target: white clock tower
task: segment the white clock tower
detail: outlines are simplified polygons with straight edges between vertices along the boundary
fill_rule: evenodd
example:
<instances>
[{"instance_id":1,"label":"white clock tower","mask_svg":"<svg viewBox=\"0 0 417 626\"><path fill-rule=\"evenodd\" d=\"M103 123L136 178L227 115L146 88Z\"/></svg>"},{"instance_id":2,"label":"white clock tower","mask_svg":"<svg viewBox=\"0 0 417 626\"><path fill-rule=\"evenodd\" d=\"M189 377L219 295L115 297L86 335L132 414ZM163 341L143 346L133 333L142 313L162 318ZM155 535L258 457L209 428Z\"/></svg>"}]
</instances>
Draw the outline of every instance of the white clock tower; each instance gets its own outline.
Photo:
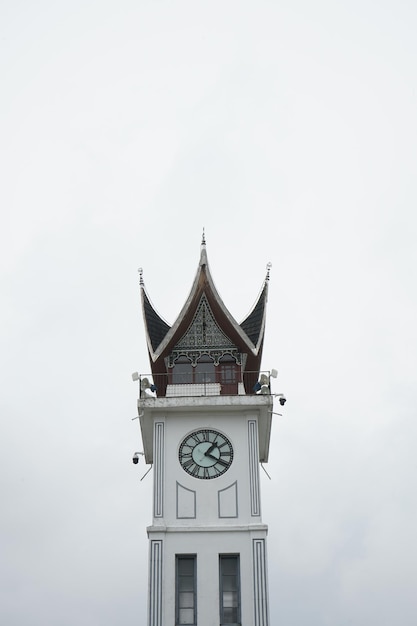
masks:
<instances>
[{"instance_id":1,"label":"white clock tower","mask_svg":"<svg viewBox=\"0 0 417 626\"><path fill-rule=\"evenodd\" d=\"M267 527L261 520L259 465L268 460L273 398L270 393L269 373L259 372L264 334L269 272L266 277L259 299L246 319L239 325L226 308L215 287L209 270L205 242L203 237L199 266L188 299L172 328L157 314L150 301L141 276L142 303L152 375L140 378L139 417L146 464L153 464L153 521L147 530L149 539L149 589L148 626L269 626L266 541Z\"/></svg>"}]
</instances>

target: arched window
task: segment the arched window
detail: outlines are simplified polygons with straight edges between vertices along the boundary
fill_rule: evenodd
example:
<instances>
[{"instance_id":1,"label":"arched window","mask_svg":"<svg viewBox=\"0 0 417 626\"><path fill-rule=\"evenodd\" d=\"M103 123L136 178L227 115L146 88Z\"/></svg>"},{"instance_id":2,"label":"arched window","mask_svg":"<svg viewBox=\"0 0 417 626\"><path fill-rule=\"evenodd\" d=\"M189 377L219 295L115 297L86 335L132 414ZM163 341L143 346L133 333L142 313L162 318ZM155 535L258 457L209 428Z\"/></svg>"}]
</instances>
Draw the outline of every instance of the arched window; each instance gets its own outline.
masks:
<instances>
[{"instance_id":1,"label":"arched window","mask_svg":"<svg viewBox=\"0 0 417 626\"><path fill-rule=\"evenodd\" d=\"M172 384L185 384L193 382L193 370L190 359L186 357L179 357L175 362L172 371Z\"/></svg>"},{"instance_id":2,"label":"arched window","mask_svg":"<svg viewBox=\"0 0 417 626\"><path fill-rule=\"evenodd\" d=\"M198 360L195 369L195 383L210 383L215 382L215 375L214 362L212 358L207 355L202 355Z\"/></svg>"}]
</instances>

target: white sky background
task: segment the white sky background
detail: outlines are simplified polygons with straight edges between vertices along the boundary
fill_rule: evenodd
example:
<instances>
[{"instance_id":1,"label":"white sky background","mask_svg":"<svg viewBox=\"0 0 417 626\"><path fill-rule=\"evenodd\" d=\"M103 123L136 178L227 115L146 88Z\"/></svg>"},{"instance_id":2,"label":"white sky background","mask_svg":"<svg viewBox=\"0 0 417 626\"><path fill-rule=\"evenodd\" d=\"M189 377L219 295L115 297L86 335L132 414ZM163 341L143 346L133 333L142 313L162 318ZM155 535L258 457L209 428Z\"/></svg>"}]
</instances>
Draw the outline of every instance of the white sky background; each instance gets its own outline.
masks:
<instances>
[{"instance_id":1,"label":"white sky background","mask_svg":"<svg viewBox=\"0 0 417 626\"><path fill-rule=\"evenodd\" d=\"M197 269L202 228L206 229L210 267L221 296L239 322L255 302L269 260L273 263L263 368L280 370L275 389L288 395L283 417L274 421L268 470L273 481L263 476L263 518L269 525L269 562L272 626L393 626L415 626L417 621L416 474L417 273L415 172L417 163L417 4L411 1L193 1L73 0L69 2L3 0L0 5L1 123L1 307L0 312L1 410L0 469L1 500L0 623L14 626L50 624L88 626L146 623L147 551L146 525L151 521L151 476L140 482L145 466L131 464L132 452L141 449L136 414L137 389L129 374L149 370L139 299L137 267L143 266L146 286L160 314L172 324L184 302Z\"/></svg>"}]
</instances>

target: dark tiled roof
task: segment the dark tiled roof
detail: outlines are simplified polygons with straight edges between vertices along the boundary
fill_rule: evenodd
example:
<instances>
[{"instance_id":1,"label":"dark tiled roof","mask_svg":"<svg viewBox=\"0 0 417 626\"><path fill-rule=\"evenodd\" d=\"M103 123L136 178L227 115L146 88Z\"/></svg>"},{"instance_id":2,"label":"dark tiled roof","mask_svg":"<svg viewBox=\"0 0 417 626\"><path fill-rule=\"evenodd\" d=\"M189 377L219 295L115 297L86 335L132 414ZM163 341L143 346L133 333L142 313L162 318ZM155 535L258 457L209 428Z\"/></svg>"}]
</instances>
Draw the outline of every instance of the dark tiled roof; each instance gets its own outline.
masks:
<instances>
[{"instance_id":1,"label":"dark tiled roof","mask_svg":"<svg viewBox=\"0 0 417 626\"><path fill-rule=\"evenodd\" d=\"M156 350L170 329L170 327L155 311L145 291L143 291L143 306L147 329L150 340L153 350Z\"/></svg>"},{"instance_id":2,"label":"dark tiled roof","mask_svg":"<svg viewBox=\"0 0 417 626\"><path fill-rule=\"evenodd\" d=\"M267 284L266 282L257 302L249 315L240 325L242 329L251 340L256 347L259 340L265 313L265 309L267 296Z\"/></svg>"}]
</instances>

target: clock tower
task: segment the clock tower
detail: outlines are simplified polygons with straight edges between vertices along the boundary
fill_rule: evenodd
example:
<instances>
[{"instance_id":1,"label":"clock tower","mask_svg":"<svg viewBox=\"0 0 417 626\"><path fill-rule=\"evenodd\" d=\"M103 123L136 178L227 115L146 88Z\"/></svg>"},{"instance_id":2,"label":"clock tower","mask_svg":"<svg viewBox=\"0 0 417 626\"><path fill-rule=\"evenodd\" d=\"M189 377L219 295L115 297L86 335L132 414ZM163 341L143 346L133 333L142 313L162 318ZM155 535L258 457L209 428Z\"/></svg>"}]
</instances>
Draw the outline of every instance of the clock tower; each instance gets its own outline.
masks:
<instances>
[{"instance_id":1,"label":"clock tower","mask_svg":"<svg viewBox=\"0 0 417 626\"><path fill-rule=\"evenodd\" d=\"M259 466L268 459L273 399L271 394L269 373L259 371L264 336L269 270L254 308L242 323L238 324L226 308L215 287L209 270L205 240L203 235L199 265L188 299L174 324L170 326L158 315L151 303L144 285L142 273L140 279L142 305L152 375L139 377L140 391L138 409L145 461L153 466L153 508L152 525L148 527L149 555L148 626L269 626L266 540L268 527L262 522Z\"/></svg>"}]
</instances>

